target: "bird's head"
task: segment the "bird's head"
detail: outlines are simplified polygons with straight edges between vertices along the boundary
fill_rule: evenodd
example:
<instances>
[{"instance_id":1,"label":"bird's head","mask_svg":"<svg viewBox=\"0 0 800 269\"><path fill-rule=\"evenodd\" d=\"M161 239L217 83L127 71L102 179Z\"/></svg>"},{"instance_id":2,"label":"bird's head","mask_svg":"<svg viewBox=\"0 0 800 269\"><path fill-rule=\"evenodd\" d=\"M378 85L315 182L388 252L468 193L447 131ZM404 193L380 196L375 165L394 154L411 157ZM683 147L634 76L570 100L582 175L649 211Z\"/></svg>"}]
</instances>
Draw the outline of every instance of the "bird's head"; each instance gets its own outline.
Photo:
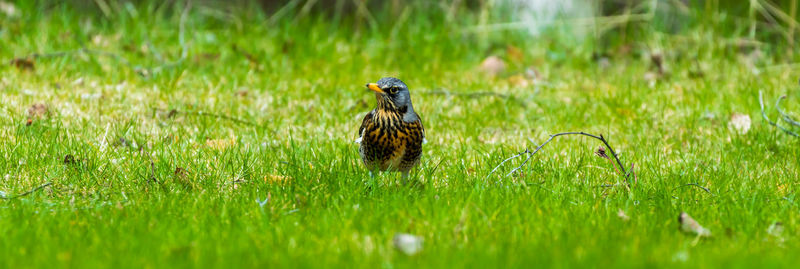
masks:
<instances>
[{"instance_id":1,"label":"bird's head","mask_svg":"<svg viewBox=\"0 0 800 269\"><path fill-rule=\"evenodd\" d=\"M369 83L365 86L370 90L374 91L377 99L378 107L380 109L405 112L413 110L410 98L410 94L407 85L397 78L389 77L384 77L377 81L377 83Z\"/></svg>"}]
</instances>

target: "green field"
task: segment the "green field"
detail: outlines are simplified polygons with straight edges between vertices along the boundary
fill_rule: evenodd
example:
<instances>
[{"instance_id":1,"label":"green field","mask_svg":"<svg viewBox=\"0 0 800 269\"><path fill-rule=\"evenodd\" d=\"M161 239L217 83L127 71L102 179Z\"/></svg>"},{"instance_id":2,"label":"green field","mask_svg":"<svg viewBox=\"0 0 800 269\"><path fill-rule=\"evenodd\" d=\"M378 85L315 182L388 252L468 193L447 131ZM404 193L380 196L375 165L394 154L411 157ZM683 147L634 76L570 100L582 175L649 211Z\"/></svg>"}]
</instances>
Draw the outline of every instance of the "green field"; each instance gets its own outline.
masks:
<instances>
[{"instance_id":1,"label":"green field","mask_svg":"<svg viewBox=\"0 0 800 269\"><path fill-rule=\"evenodd\" d=\"M14 2L15 13L0 12L0 227L0 268L104 267L141 268L208 267L414 268L419 267L594 267L786 268L800 264L800 205L800 140L763 120L758 95L763 91L765 114L787 131L800 132L775 109L777 99L787 116L800 121L800 69L795 26L773 27L751 18L692 8L677 31L665 25L659 12L645 22L615 23L603 20L584 37L576 36L568 19L533 37L526 29L494 27L513 20L506 5L469 7L420 1L396 6L354 8L352 14L294 1L263 12L257 4L158 2L131 3L99 0L82 3ZM415 110L420 114L427 132L422 162L412 174L412 184L399 184L400 174L386 173L371 177L358 156L357 133L362 117L375 106L375 96L363 86L385 76L399 77L409 85ZM594 154L602 142L583 136L556 137L516 172L526 156L510 160L490 174L502 161L547 140L551 133L581 131L606 137L627 171L634 167L628 183L613 162ZM397 250L391 240L400 232L424 238L422 251L410 256ZM680 232L678 217L683 210L713 233L705 239ZM494 76L480 65L489 56L498 56L507 66ZM783 223L783 233L767 232L776 221ZM734 127L746 115L751 120L744 127Z\"/></svg>"}]
</instances>

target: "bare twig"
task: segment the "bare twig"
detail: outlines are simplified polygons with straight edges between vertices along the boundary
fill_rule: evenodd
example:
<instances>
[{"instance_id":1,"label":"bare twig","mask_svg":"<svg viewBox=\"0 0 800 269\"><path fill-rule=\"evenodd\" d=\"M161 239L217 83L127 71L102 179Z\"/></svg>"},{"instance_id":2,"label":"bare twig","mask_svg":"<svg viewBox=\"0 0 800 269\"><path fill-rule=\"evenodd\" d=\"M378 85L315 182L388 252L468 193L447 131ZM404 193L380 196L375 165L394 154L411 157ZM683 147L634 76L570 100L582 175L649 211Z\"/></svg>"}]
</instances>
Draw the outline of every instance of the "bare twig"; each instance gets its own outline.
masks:
<instances>
[{"instance_id":1,"label":"bare twig","mask_svg":"<svg viewBox=\"0 0 800 269\"><path fill-rule=\"evenodd\" d=\"M526 151L528 153L528 157L525 159L521 165L515 168L505 176L509 176L517 171L527 164L527 163L535 153L536 153L542 148L556 137L556 135L551 135L545 142L540 145L532 152L530 152L527 148Z\"/></svg>"},{"instance_id":2,"label":"bare twig","mask_svg":"<svg viewBox=\"0 0 800 269\"><path fill-rule=\"evenodd\" d=\"M13 199L29 195L48 186L52 185L52 182L48 182L46 183L38 186L27 191L23 193L17 194L18 195L7 196L0 194L0 199Z\"/></svg>"},{"instance_id":3,"label":"bare twig","mask_svg":"<svg viewBox=\"0 0 800 269\"><path fill-rule=\"evenodd\" d=\"M155 173L155 166L152 155L151 156L150 152L144 148L143 153L147 154L148 158L149 158L150 170L150 180L156 183L160 183L157 179Z\"/></svg>"},{"instance_id":4,"label":"bare twig","mask_svg":"<svg viewBox=\"0 0 800 269\"><path fill-rule=\"evenodd\" d=\"M631 163L631 167L628 173L628 175L626 175L626 178L630 176L631 175L633 175L634 179L634 183L638 183L638 178L635 171L635 167L634 163Z\"/></svg>"},{"instance_id":5,"label":"bare twig","mask_svg":"<svg viewBox=\"0 0 800 269\"><path fill-rule=\"evenodd\" d=\"M508 161L512 159L517 158L523 155L523 154L527 154L531 152L529 150L527 147L526 149L518 154L508 158L503 161L494 168L485 178L486 180L490 176L500 167Z\"/></svg>"},{"instance_id":6,"label":"bare twig","mask_svg":"<svg viewBox=\"0 0 800 269\"><path fill-rule=\"evenodd\" d=\"M507 159L502 162L492 170L486 178L487 178L497 170L501 166L506 162L510 160L518 157L524 154L528 154L527 158L523 162L521 165L515 168L505 176L510 176L520 169L525 166L535 153L536 153L540 150L547 144L557 137L567 135L581 135L591 137L599 140L604 143L614 158L622 173L621 174L625 177L627 185L630 185L629 178L629 173L625 169L614 150L609 144L605 138L601 135L598 136L583 132L563 132L561 133L553 134L543 143L537 147L533 152L526 148L526 150L512 157Z\"/></svg>"},{"instance_id":7,"label":"bare twig","mask_svg":"<svg viewBox=\"0 0 800 269\"><path fill-rule=\"evenodd\" d=\"M759 91L759 100L762 116L769 124L776 127L784 132L788 134L796 137L800 137L800 134L798 134L779 125L775 122L769 119L766 114L764 107L763 100L763 95L762 91Z\"/></svg>"},{"instance_id":8,"label":"bare twig","mask_svg":"<svg viewBox=\"0 0 800 269\"><path fill-rule=\"evenodd\" d=\"M776 109L782 117L784 121L788 123L797 127L800 127L800 122L798 122L794 120L780 108L780 102L788 96L784 95L783 94L776 102Z\"/></svg>"},{"instance_id":9,"label":"bare twig","mask_svg":"<svg viewBox=\"0 0 800 269\"><path fill-rule=\"evenodd\" d=\"M708 193L712 195L713 196L714 194L706 187L702 186L697 183L687 183L687 184L679 186L673 189L673 191L683 187L692 186L699 188Z\"/></svg>"}]
</instances>

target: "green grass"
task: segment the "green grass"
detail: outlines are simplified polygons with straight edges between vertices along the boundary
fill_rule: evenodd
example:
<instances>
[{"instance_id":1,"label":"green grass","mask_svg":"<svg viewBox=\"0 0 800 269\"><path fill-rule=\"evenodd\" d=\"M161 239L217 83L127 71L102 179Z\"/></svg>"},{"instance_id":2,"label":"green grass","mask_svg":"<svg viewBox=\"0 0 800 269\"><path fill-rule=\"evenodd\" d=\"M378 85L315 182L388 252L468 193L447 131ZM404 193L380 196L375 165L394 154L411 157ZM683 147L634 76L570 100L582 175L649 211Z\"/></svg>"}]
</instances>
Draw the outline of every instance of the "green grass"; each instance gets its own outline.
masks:
<instances>
[{"instance_id":1,"label":"green grass","mask_svg":"<svg viewBox=\"0 0 800 269\"><path fill-rule=\"evenodd\" d=\"M777 119L773 100L786 93L790 97L781 104L786 111L800 111L796 67L770 53L748 65L746 57L720 41L734 39L697 26L675 36L654 30L635 45L633 54L612 55L607 69L591 60L594 37L582 42L555 33L532 39L520 31L494 31L484 34L461 30L477 24L480 16L465 11L451 20L438 13L438 6L411 5L406 19L394 24L389 12L375 13L375 26L354 18L334 18L316 15L272 17L248 5L224 9L195 4L181 21L182 5L112 6L112 19L59 4L45 9L37 3L19 3L22 17L0 17L0 59L7 61L35 53L69 52L34 59L34 70L0 66L0 189L10 197L51 181L52 185L22 197L0 200L0 267L368 267L705 267L790 267L799 263L800 211L796 200L800 171L800 142L762 121L757 94L763 90L770 118ZM421 115L428 135L423 160L413 176L419 184L400 187L397 174L382 174L372 181L359 160L354 140L362 117L376 104L363 85L385 76L395 76L409 84L415 108ZM600 141L572 136L558 138L534 156L519 176L503 176L523 161L516 158L486 178L499 162L562 131L583 131L606 136L626 166L635 164L638 181L631 189L598 187L623 181L606 160L593 155ZM678 214L685 210L715 235L700 242L678 231ZM425 238L423 251L410 257L395 250L390 240L397 233L411 233ZM662 48L670 75L653 81L644 78L653 68L644 53L646 48ZM508 71L495 78L486 76L477 66L491 53L507 60ZM732 131L728 123L733 112L750 116L753 126L745 135ZM541 77L529 87L511 82L528 67L536 68ZM49 113L27 125L27 109L38 102L47 105ZM775 220L785 223L784 242L779 243L765 231ZM456 94L491 90L512 98ZM521 49L522 57L507 53L507 45ZM630 216L629 222L616 217L620 209ZM706 186L711 193L689 186L687 182ZM430 94L443 88L457 95ZM68 154L77 161L64 163Z\"/></svg>"}]
</instances>

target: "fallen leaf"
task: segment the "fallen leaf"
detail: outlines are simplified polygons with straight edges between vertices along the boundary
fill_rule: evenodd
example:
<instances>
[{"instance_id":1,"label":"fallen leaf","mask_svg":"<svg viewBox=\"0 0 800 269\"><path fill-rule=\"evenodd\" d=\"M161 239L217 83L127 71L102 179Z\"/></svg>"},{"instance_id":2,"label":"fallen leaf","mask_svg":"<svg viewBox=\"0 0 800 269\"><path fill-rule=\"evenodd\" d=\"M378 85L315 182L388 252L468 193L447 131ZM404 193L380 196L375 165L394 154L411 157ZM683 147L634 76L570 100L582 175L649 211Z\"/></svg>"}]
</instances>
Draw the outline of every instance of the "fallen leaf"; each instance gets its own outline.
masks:
<instances>
[{"instance_id":1,"label":"fallen leaf","mask_svg":"<svg viewBox=\"0 0 800 269\"><path fill-rule=\"evenodd\" d=\"M295 194L295 201L296 205L301 206L305 206L307 203L307 197L303 195L299 194Z\"/></svg>"},{"instance_id":2,"label":"fallen leaf","mask_svg":"<svg viewBox=\"0 0 800 269\"><path fill-rule=\"evenodd\" d=\"M174 171L174 175L177 177L182 179L187 177L189 173L188 172L186 169L180 167L176 167L176 170Z\"/></svg>"},{"instance_id":3,"label":"fallen leaf","mask_svg":"<svg viewBox=\"0 0 800 269\"><path fill-rule=\"evenodd\" d=\"M402 233L400 233L395 235L393 239L393 243L394 247L405 254L410 256L415 254L422 250L422 246L424 241L424 239L418 236Z\"/></svg>"},{"instance_id":4,"label":"fallen leaf","mask_svg":"<svg viewBox=\"0 0 800 269\"><path fill-rule=\"evenodd\" d=\"M650 54L650 58L652 66L657 70L658 74L663 75L666 71L664 66L663 57L662 53L658 52L654 52Z\"/></svg>"},{"instance_id":5,"label":"fallen leaf","mask_svg":"<svg viewBox=\"0 0 800 269\"><path fill-rule=\"evenodd\" d=\"M27 71L33 71L35 67L35 65L33 59L29 58L17 58L12 60L11 59L11 64L17 68L17 69Z\"/></svg>"},{"instance_id":6,"label":"fallen leaf","mask_svg":"<svg viewBox=\"0 0 800 269\"><path fill-rule=\"evenodd\" d=\"M275 184L281 184L290 182L294 179L292 177L279 175L267 175L264 177L264 181L268 183Z\"/></svg>"},{"instance_id":7,"label":"fallen leaf","mask_svg":"<svg viewBox=\"0 0 800 269\"><path fill-rule=\"evenodd\" d=\"M176 167L175 171L173 173L174 180L178 183L182 185L187 188L194 188L195 186L194 181L193 183L190 179L190 175L189 171L185 169L180 167Z\"/></svg>"},{"instance_id":8,"label":"fallen leaf","mask_svg":"<svg viewBox=\"0 0 800 269\"><path fill-rule=\"evenodd\" d=\"M494 76L498 75L505 71L506 67L505 62L497 56L489 56L481 63L480 68L481 70L489 75Z\"/></svg>"},{"instance_id":9,"label":"fallen leaf","mask_svg":"<svg viewBox=\"0 0 800 269\"><path fill-rule=\"evenodd\" d=\"M32 118L39 118L43 117L47 115L49 111L48 107L44 104L39 103L31 106L27 111L29 117Z\"/></svg>"},{"instance_id":10,"label":"fallen leaf","mask_svg":"<svg viewBox=\"0 0 800 269\"><path fill-rule=\"evenodd\" d=\"M292 39L289 39L285 40L281 47L281 50L283 54L288 54L290 51L294 46L294 42Z\"/></svg>"},{"instance_id":11,"label":"fallen leaf","mask_svg":"<svg viewBox=\"0 0 800 269\"><path fill-rule=\"evenodd\" d=\"M784 229L782 222L778 221L776 222L775 222L768 227L767 232L769 235L777 237L782 237Z\"/></svg>"},{"instance_id":12,"label":"fallen leaf","mask_svg":"<svg viewBox=\"0 0 800 269\"><path fill-rule=\"evenodd\" d=\"M681 225L680 228L682 232L689 234L695 235L699 237L711 237L711 232L707 229L702 226L690 216L685 212L681 212L679 216L679 221Z\"/></svg>"},{"instance_id":13,"label":"fallen leaf","mask_svg":"<svg viewBox=\"0 0 800 269\"><path fill-rule=\"evenodd\" d=\"M235 140L233 139L211 139L206 141L206 146L218 150L223 150L230 147L235 144Z\"/></svg>"},{"instance_id":14,"label":"fallen leaf","mask_svg":"<svg viewBox=\"0 0 800 269\"><path fill-rule=\"evenodd\" d=\"M133 53L139 53L141 56L141 53L138 49L135 43L129 42L126 43L122 45L122 49L125 51Z\"/></svg>"},{"instance_id":15,"label":"fallen leaf","mask_svg":"<svg viewBox=\"0 0 800 269\"><path fill-rule=\"evenodd\" d=\"M644 80L648 81L649 82L655 82L659 77L660 76L656 73L652 72L645 72L643 76Z\"/></svg>"},{"instance_id":16,"label":"fallen leaf","mask_svg":"<svg viewBox=\"0 0 800 269\"><path fill-rule=\"evenodd\" d=\"M470 176L474 175L476 171L475 170L474 168L467 168L467 175L471 175Z\"/></svg>"},{"instance_id":17,"label":"fallen leaf","mask_svg":"<svg viewBox=\"0 0 800 269\"><path fill-rule=\"evenodd\" d=\"M617 48L614 53L618 56L626 57L626 56L630 55L633 50L633 46L629 43L622 45L617 47Z\"/></svg>"},{"instance_id":18,"label":"fallen leaf","mask_svg":"<svg viewBox=\"0 0 800 269\"><path fill-rule=\"evenodd\" d=\"M63 41L72 40L72 35L71 31L64 31L66 32L62 32L59 34L59 38Z\"/></svg>"},{"instance_id":19,"label":"fallen leaf","mask_svg":"<svg viewBox=\"0 0 800 269\"><path fill-rule=\"evenodd\" d=\"M124 138L122 137L121 137L113 143L113 146L117 147L121 146L122 147L128 147L132 144Z\"/></svg>"},{"instance_id":20,"label":"fallen leaf","mask_svg":"<svg viewBox=\"0 0 800 269\"><path fill-rule=\"evenodd\" d=\"M530 86L531 82L522 75L515 75L508 78L510 85L521 88L525 88Z\"/></svg>"},{"instance_id":21,"label":"fallen leaf","mask_svg":"<svg viewBox=\"0 0 800 269\"><path fill-rule=\"evenodd\" d=\"M522 62L524 59L524 54L522 50L512 45L508 45L506 48L506 53L510 61L518 63Z\"/></svg>"},{"instance_id":22,"label":"fallen leaf","mask_svg":"<svg viewBox=\"0 0 800 269\"><path fill-rule=\"evenodd\" d=\"M193 58L194 62L200 62L217 60L219 57L220 56L219 53L202 53L195 55Z\"/></svg>"},{"instance_id":23,"label":"fallen leaf","mask_svg":"<svg viewBox=\"0 0 800 269\"><path fill-rule=\"evenodd\" d=\"M617 213L617 215L622 221L626 221L630 220L629 216L627 216L625 212L621 209L619 209Z\"/></svg>"},{"instance_id":24,"label":"fallen leaf","mask_svg":"<svg viewBox=\"0 0 800 269\"><path fill-rule=\"evenodd\" d=\"M69 154L66 154L63 160L64 165L65 164L74 164L76 161L75 157L73 155Z\"/></svg>"},{"instance_id":25,"label":"fallen leaf","mask_svg":"<svg viewBox=\"0 0 800 269\"><path fill-rule=\"evenodd\" d=\"M740 134L746 134L749 130L751 126L751 120L749 116L750 115L735 113L733 114L732 114L730 119L729 126L734 130Z\"/></svg>"},{"instance_id":26,"label":"fallen leaf","mask_svg":"<svg viewBox=\"0 0 800 269\"><path fill-rule=\"evenodd\" d=\"M771 237L766 239L768 239L780 245L782 245L785 241L785 239L783 235L784 229L782 222L778 221L773 223L767 228L767 234Z\"/></svg>"}]
</instances>

